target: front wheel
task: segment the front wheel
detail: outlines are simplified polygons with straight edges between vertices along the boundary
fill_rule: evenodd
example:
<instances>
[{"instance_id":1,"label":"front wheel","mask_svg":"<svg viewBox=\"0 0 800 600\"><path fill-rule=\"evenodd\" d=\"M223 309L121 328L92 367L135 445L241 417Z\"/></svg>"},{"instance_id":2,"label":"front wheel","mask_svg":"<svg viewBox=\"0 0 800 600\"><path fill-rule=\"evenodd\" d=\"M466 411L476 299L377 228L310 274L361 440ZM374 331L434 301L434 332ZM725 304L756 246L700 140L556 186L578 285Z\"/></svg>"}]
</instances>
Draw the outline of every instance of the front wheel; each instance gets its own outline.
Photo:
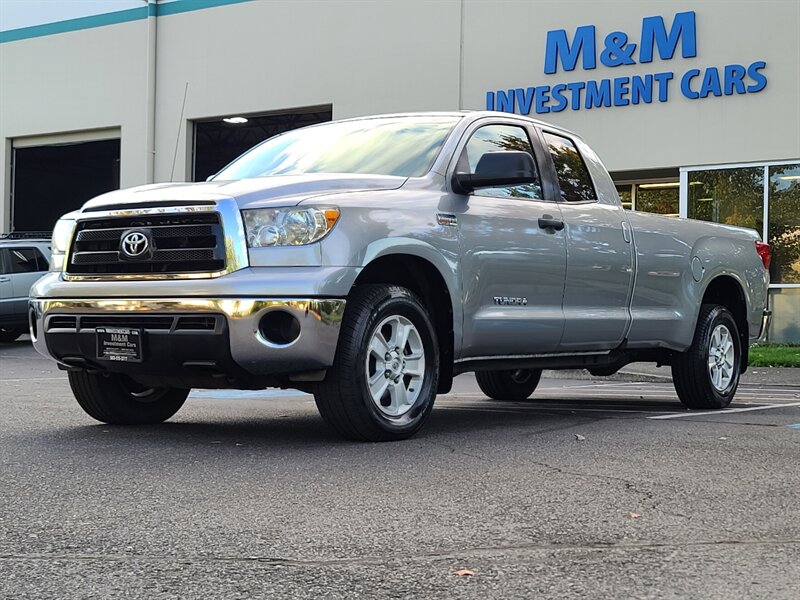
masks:
<instances>
[{"instance_id":1,"label":"front wheel","mask_svg":"<svg viewBox=\"0 0 800 600\"><path fill-rule=\"evenodd\" d=\"M492 399L510 401L522 401L527 399L534 391L538 385L542 373L541 369L518 369L512 370L480 371L475 374L478 385L482 392Z\"/></svg>"},{"instance_id":2,"label":"front wheel","mask_svg":"<svg viewBox=\"0 0 800 600\"><path fill-rule=\"evenodd\" d=\"M701 308L692 345L672 361L672 372L675 389L682 403L687 407L693 409L719 409L728 406L731 402L738 386L741 370L742 350L738 328L732 314L726 307L719 305L704 304Z\"/></svg>"},{"instance_id":3,"label":"front wheel","mask_svg":"<svg viewBox=\"0 0 800 600\"><path fill-rule=\"evenodd\" d=\"M436 395L439 367L439 354L435 330L426 310L417 296L408 289L394 285L370 284L356 287L348 300L333 367L329 370L326 379L314 387L315 402L324 420L346 438L365 441L390 441L408 438L420 429L430 414Z\"/></svg>"},{"instance_id":4,"label":"front wheel","mask_svg":"<svg viewBox=\"0 0 800 600\"><path fill-rule=\"evenodd\" d=\"M126 376L118 374L91 373L81 370L68 372L68 379L74 395L79 404L88 415L101 422L120 425L140 425L160 423L170 418L181 408L189 393L189 389L165 388L151 388L137 383Z\"/></svg>"}]
</instances>

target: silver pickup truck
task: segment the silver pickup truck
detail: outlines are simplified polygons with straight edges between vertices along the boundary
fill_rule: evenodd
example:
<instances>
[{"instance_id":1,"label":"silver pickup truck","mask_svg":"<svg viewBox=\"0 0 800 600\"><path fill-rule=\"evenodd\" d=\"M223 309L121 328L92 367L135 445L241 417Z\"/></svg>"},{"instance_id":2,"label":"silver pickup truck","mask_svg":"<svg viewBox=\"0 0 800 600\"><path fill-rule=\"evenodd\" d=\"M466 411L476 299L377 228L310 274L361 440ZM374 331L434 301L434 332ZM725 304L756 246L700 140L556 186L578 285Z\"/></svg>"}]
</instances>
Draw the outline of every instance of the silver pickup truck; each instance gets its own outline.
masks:
<instances>
[{"instance_id":1,"label":"silver pickup truck","mask_svg":"<svg viewBox=\"0 0 800 600\"><path fill-rule=\"evenodd\" d=\"M610 375L632 360L671 364L677 394L686 407L708 409L728 406L747 365L749 343L761 335L766 319L769 249L753 230L624 211L605 167L578 135L548 124L508 114L469 112L394 115L346 120L295 130L269 139L241 156L205 183L155 184L104 194L59 221L54 230L52 271L31 290L29 321L35 347L67 370L74 396L91 417L111 424L149 424L167 420L181 408L191 388L294 388L313 393L322 418L346 438L395 441L415 434L428 418L437 394L449 391L454 375L474 370L480 388L490 399L523 401L535 390L543 369L585 368L595 375Z\"/></svg>"}]
</instances>

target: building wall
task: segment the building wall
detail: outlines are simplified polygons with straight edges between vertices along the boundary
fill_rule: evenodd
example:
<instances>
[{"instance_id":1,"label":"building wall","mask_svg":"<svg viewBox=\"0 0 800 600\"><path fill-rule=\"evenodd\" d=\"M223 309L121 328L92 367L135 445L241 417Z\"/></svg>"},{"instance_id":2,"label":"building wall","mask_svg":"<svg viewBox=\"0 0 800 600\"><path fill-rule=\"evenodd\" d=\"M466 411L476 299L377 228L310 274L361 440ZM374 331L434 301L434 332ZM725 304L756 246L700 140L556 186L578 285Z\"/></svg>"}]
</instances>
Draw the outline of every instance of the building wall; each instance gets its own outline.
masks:
<instances>
[{"instance_id":1,"label":"building wall","mask_svg":"<svg viewBox=\"0 0 800 600\"><path fill-rule=\"evenodd\" d=\"M613 172L723 164L800 160L800 0L662 1L592 0L383 0L375 3L356 0L208 0L202 4L190 0L89 2L55 3L42 0L5 0L0 9L0 168L0 231L10 228L10 164L12 141L28 145L104 137L117 130L121 138L121 187L190 177L192 120L332 104L334 118L399 111L485 109L487 92L525 93L529 88L672 71L667 102L550 112L536 116L582 133ZM767 86L759 92L689 100L680 93L680 77L689 70L738 64L746 66L763 60ZM696 56L683 58L680 45L672 58L657 56L651 63L640 64L643 18L661 16L668 32L677 13L694 12ZM579 59L574 70L546 74L544 67L548 32L563 29L572 44L578 27L595 26L597 66L587 70ZM14 29L11 7L31 17L34 3L43 15L58 5L57 20L80 4L79 16L116 10L128 10L120 23L97 26L98 20L53 25L47 35ZM628 38L631 65L607 66L601 60L608 36L622 31ZM795 319L780 331L795 328L798 302L794 289L780 298Z\"/></svg>"},{"instance_id":2,"label":"building wall","mask_svg":"<svg viewBox=\"0 0 800 600\"><path fill-rule=\"evenodd\" d=\"M677 78L670 82L668 102L574 110L538 115L544 119L581 133L612 171L690 165L800 158L800 47L800 3L796 0L736 0L721 2L590 0L519 2L512 0L464 2L464 108L483 108L486 91L671 71ZM605 36L619 30L629 35L629 42L640 44L643 17L662 15L669 29L674 14L693 10L696 15L696 58L681 58L679 49L672 60L654 60L650 63L607 67L600 62ZM689 69L736 64L747 66L760 59L766 62L767 87L758 93L689 100L681 95L678 78ZM580 60L576 70L548 75L543 72L547 31L565 29L570 36L582 25L596 25L597 69L582 70ZM633 60L639 59L639 47L633 53Z\"/></svg>"},{"instance_id":3,"label":"building wall","mask_svg":"<svg viewBox=\"0 0 800 600\"><path fill-rule=\"evenodd\" d=\"M250 2L158 18L158 63L156 129L156 181L169 180L176 139L180 150L176 168L179 179L188 176L187 153L190 131L185 126L177 136L183 92L187 92L184 120L332 104L335 118L387 112L423 110L451 110L458 107L460 3L456 2L339 2L286 0L269 2Z\"/></svg>"},{"instance_id":4,"label":"building wall","mask_svg":"<svg viewBox=\"0 0 800 600\"><path fill-rule=\"evenodd\" d=\"M148 124L152 111L148 101L148 38L150 25L147 19L132 22L0 44L0 137L4 140L21 139L31 143L34 136L49 136L46 143L59 140L54 134L81 132L91 138L90 130L120 128L122 136L121 161L121 186L128 187L148 181L150 155L147 142ZM7 174L4 169L1 188L6 190L3 199L4 225L8 223L8 189ZM0 146L2 164L9 165L9 143Z\"/></svg>"},{"instance_id":5,"label":"building wall","mask_svg":"<svg viewBox=\"0 0 800 600\"><path fill-rule=\"evenodd\" d=\"M580 132L597 150L611 171L800 158L800 36L800 0L763 0L759 2L588 1L444 0L434 2L276 1L236 3L0 44L0 85L3 89L0 119L0 158L7 165L9 139L56 133L118 127L122 132L121 185L187 178L192 119L332 103L335 118L382 112L486 107L486 92L665 71L673 71L669 102L563 111L538 116ZM598 64L596 69L544 74L546 32L563 28L571 37L578 26L595 25L599 57L606 34L622 31L638 44L644 16L662 15L668 28L676 12L696 13L697 56L614 67ZM758 60L766 61L767 88L757 93L690 100L680 94L678 77L688 69L737 63L747 65ZM1 171L4 223L8 224L8 183L6 170Z\"/></svg>"}]
</instances>

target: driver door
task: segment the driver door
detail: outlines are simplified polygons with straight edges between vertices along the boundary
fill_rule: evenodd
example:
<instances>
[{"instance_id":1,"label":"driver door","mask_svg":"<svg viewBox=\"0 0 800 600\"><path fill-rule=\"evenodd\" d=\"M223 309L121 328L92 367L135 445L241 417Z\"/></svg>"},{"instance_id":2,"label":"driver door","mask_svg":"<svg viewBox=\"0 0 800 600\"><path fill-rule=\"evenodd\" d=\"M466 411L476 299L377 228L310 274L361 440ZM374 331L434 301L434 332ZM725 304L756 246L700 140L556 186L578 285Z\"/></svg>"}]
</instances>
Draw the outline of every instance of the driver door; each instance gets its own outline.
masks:
<instances>
[{"instance_id":1,"label":"driver door","mask_svg":"<svg viewBox=\"0 0 800 600\"><path fill-rule=\"evenodd\" d=\"M532 184L478 189L467 196L458 215L463 313L464 317L461 359L539 354L553 351L558 347L564 328L562 304L566 269L566 244L563 229L541 226L539 222L561 222L559 204L545 200L539 166L544 158L538 145L533 145L531 131L519 122L480 122L468 133L456 167L461 172L473 173L483 153L501 150L526 151L534 157L538 181Z\"/></svg>"}]
</instances>

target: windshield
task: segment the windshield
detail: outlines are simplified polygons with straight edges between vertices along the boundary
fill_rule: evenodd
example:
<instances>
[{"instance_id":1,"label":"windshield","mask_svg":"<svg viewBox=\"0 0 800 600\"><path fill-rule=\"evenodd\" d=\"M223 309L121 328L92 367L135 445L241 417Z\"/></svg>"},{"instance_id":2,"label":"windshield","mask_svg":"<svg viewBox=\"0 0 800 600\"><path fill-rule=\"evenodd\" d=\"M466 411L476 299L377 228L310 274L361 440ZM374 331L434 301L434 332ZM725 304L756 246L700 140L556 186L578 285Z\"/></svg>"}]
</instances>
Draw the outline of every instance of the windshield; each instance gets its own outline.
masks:
<instances>
[{"instance_id":1,"label":"windshield","mask_svg":"<svg viewBox=\"0 0 800 600\"><path fill-rule=\"evenodd\" d=\"M267 140L244 154L214 176L214 180L230 180L265 176L316 173L341 173L387 175L406 177L422 176L429 171L442 145L460 117L429 116L425 117L391 117L337 122L294 130Z\"/></svg>"}]
</instances>

